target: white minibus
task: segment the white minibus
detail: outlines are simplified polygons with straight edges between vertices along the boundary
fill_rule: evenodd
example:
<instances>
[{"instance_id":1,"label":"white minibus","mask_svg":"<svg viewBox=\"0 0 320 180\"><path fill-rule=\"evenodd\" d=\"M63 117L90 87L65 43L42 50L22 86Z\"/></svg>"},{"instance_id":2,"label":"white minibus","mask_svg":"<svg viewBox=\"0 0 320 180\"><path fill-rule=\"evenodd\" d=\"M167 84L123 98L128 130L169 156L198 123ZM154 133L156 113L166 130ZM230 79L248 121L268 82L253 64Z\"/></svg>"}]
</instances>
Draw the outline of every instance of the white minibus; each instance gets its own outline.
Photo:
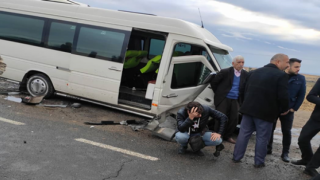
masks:
<instances>
[{"instance_id":1,"label":"white minibus","mask_svg":"<svg viewBox=\"0 0 320 180\"><path fill-rule=\"evenodd\" d=\"M231 65L230 47L221 43L216 37L203 27L186 21L147 14L102 9L79 5L37 0L0 0L0 55L7 66L6 70L2 76L9 79L20 82L21 88L27 90L32 96L44 96L48 98L54 95L65 96L99 104L150 118L161 118L165 117L187 103L196 99L201 103L205 103L213 106L213 93L205 79L218 71Z\"/></svg>"}]
</instances>

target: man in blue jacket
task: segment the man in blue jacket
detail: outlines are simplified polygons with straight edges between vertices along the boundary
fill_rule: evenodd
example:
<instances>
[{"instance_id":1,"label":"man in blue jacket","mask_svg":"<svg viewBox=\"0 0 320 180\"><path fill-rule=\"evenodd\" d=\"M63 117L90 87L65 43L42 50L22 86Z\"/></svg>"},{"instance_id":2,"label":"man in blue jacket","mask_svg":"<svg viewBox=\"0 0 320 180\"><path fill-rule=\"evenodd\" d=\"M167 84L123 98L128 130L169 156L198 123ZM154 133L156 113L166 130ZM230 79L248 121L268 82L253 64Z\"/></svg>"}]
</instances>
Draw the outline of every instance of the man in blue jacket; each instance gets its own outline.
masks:
<instances>
[{"instance_id":1,"label":"man in blue jacket","mask_svg":"<svg viewBox=\"0 0 320 180\"><path fill-rule=\"evenodd\" d=\"M288 75L289 79L288 84L289 106L289 110L288 114L280 116L279 117L281 124L281 128L283 136L282 143L283 148L282 150L281 159L285 162L290 162L290 159L288 155L291 143L291 131L293 123L294 117L294 112L298 110L303 102L306 92L306 81L304 76L299 74L298 74L300 70L301 64L301 60L295 58L291 58L290 60L289 58L289 67L285 71ZM273 131L269 141L267 154L272 154L273 133ZM274 131L276 127L277 121L277 119L274 123L273 130Z\"/></svg>"},{"instance_id":2,"label":"man in blue jacket","mask_svg":"<svg viewBox=\"0 0 320 180\"><path fill-rule=\"evenodd\" d=\"M195 101L187 104L186 107L180 109L177 114L177 127L178 131L175 136L177 141L180 145L178 154L183 154L186 152L188 145L188 141L191 136L201 135L205 145L208 146L217 146L216 149L217 152L219 152L225 147L221 144L222 142L221 135L224 129L225 125L228 120L227 116L220 112L211 108L208 106L202 105ZM211 117L218 120L220 125L218 132L212 132L208 131L208 123L209 117ZM200 150L194 153L198 154L196 155L202 156L205 154ZM220 155L215 154L216 157Z\"/></svg>"}]
</instances>

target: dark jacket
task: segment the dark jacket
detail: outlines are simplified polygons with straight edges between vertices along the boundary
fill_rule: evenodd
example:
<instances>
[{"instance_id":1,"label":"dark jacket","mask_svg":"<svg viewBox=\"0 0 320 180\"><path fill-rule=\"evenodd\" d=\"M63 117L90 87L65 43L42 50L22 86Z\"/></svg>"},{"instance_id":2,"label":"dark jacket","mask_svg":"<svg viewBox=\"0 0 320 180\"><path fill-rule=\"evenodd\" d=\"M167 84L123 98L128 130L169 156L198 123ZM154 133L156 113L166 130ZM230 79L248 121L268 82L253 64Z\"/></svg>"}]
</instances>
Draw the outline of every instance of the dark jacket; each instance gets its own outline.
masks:
<instances>
[{"instance_id":1,"label":"dark jacket","mask_svg":"<svg viewBox=\"0 0 320 180\"><path fill-rule=\"evenodd\" d=\"M222 134L223 131L226 123L228 120L227 116L220 112L211 108L208 106L202 105L203 109L204 109L201 115L199 127L199 130L200 132L207 131L207 126L209 119L209 117L211 117L220 121L220 127L218 132L216 133ZM178 131L183 132L188 132L190 127L194 124L193 122L189 117L188 113L185 108L182 108L178 111L177 116L177 125Z\"/></svg>"},{"instance_id":2,"label":"dark jacket","mask_svg":"<svg viewBox=\"0 0 320 180\"><path fill-rule=\"evenodd\" d=\"M288 82L289 103L289 109L293 108L296 112L299 109L304 100L306 92L306 81L304 76L299 74L295 76L293 76L291 77Z\"/></svg>"},{"instance_id":3,"label":"dark jacket","mask_svg":"<svg viewBox=\"0 0 320 180\"><path fill-rule=\"evenodd\" d=\"M211 87L215 95L214 96L214 103L216 107L225 99L231 89L233 84L234 74L234 69L233 67L229 67L231 68L222 69L215 77L211 82ZM247 76L248 72L244 70L241 70L240 82L239 87L243 86L243 84Z\"/></svg>"},{"instance_id":4,"label":"dark jacket","mask_svg":"<svg viewBox=\"0 0 320 180\"><path fill-rule=\"evenodd\" d=\"M240 109L241 113L270 122L274 122L280 114L280 113L285 112L289 109L289 99L287 85L288 87L288 75L284 72L278 69L276 65L270 63L263 67L249 72L244 88L240 88L245 92L240 93L244 95L244 100Z\"/></svg>"},{"instance_id":5,"label":"dark jacket","mask_svg":"<svg viewBox=\"0 0 320 180\"><path fill-rule=\"evenodd\" d=\"M310 119L317 120L315 121L320 121L320 96L319 98L320 94L320 78L319 78L316 83L307 96L308 97L306 97L309 102L316 104L316 105L311 115Z\"/></svg>"}]
</instances>

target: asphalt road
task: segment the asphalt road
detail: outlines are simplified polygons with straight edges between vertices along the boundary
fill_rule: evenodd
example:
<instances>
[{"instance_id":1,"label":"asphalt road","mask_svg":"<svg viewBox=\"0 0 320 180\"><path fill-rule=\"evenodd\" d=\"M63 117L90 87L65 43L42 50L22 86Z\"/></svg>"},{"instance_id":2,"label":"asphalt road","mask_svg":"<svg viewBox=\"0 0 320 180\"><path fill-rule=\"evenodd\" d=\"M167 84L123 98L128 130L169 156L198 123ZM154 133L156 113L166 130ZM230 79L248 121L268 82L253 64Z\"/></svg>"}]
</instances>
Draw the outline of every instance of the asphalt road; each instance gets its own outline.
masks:
<instances>
[{"instance_id":1,"label":"asphalt road","mask_svg":"<svg viewBox=\"0 0 320 180\"><path fill-rule=\"evenodd\" d=\"M253 139L242 163L235 164L231 161L233 148L232 144L226 144L226 150L217 158L213 156L214 147L207 147L203 150L205 157L198 157L190 152L185 155L177 154L178 145L174 142L169 142L154 136L147 130L133 131L130 127L122 125L115 125L95 126L85 125L84 121L97 122L107 120L119 121L131 119L141 120L142 117L135 116L103 107L83 102L81 108L76 109L69 107L73 100L59 98L50 100L45 100L44 103L59 104L67 104L67 108L51 108L39 106L32 106L21 103L13 102L4 99L6 95L0 95L0 180L90 180L123 179L155 180L170 179L203 179L226 180L284 180L306 180L311 178L302 173L304 167L299 167L283 162L275 155L267 157L265 168L257 169L253 167L254 144ZM11 124L20 122L24 125Z\"/></svg>"}]
</instances>

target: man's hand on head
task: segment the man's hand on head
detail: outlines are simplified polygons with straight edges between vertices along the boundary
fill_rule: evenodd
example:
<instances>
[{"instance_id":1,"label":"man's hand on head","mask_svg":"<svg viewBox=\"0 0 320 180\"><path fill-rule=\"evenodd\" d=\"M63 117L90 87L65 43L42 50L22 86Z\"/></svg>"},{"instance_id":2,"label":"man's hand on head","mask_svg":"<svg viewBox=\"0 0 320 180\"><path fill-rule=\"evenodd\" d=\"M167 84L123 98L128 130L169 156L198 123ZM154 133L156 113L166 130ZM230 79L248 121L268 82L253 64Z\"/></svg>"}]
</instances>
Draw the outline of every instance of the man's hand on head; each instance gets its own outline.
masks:
<instances>
[{"instance_id":1,"label":"man's hand on head","mask_svg":"<svg viewBox=\"0 0 320 180\"><path fill-rule=\"evenodd\" d=\"M189 119L193 120L194 118L199 116L199 113L197 112L198 108L197 107L193 107L189 112L188 110Z\"/></svg>"}]
</instances>

